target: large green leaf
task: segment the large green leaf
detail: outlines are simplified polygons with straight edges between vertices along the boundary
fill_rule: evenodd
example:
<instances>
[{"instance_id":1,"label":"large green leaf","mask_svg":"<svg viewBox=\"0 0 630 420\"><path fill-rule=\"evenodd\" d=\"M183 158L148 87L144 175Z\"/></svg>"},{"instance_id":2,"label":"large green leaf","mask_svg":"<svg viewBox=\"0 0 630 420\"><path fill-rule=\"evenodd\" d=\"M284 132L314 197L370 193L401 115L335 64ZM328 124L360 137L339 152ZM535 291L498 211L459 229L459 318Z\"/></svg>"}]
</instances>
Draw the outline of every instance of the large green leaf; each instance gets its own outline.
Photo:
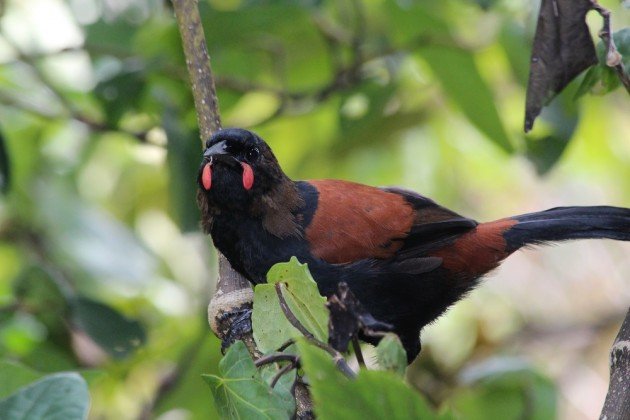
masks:
<instances>
[{"instance_id":1,"label":"large green leaf","mask_svg":"<svg viewBox=\"0 0 630 420\"><path fill-rule=\"evenodd\" d=\"M391 372L361 370L355 380L350 380L343 376L335 367L329 355L304 341L299 341L298 345L301 357L301 364L308 377L312 397L314 401L315 411L318 419L345 419L349 420L382 419L434 419L436 416L419 394L414 391L400 378Z\"/></svg>"},{"instance_id":2,"label":"large green leaf","mask_svg":"<svg viewBox=\"0 0 630 420\"><path fill-rule=\"evenodd\" d=\"M328 342L328 322L329 314L325 304L325 298L320 296L317 286L310 273L306 264L300 264L294 256L289 262L276 264L269 271L267 275L268 284L260 284L255 287L252 320L253 334L259 349L265 353L275 350L290 339L300 337L301 333L289 323L281 309L275 287L275 283L280 283L283 296L290 310L300 322L314 337L323 342Z\"/></svg>"},{"instance_id":3,"label":"large green leaf","mask_svg":"<svg viewBox=\"0 0 630 420\"><path fill-rule=\"evenodd\" d=\"M513 146L506 132L496 107L492 92L480 73L475 63L473 53L462 49L431 46L419 50L420 55L432 69L435 78L439 80L445 92L450 98L462 111L469 121L497 145L508 152L513 152Z\"/></svg>"},{"instance_id":4,"label":"large green leaf","mask_svg":"<svg viewBox=\"0 0 630 420\"><path fill-rule=\"evenodd\" d=\"M20 388L36 380L41 377L41 375L28 367L15 362L3 360L4 361L0 361L0 384L0 399L4 398L11 394Z\"/></svg>"},{"instance_id":5,"label":"large green leaf","mask_svg":"<svg viewBox=\"0 0 630 420\"><path fill-rule=\"evenodd\" d=\"M548 131L543 135L525 135L526 152L526 156L534 165L538 173L542 175L551 170L561 157L564 151L572 138L579 121L579 112L578 103L573 99L578 83L572 82L557 96L558 97L542 110L540 119L543 124L544 130ZM539 128L535 131L539 132Z\"/></svg>"},{"instance_id":6,"label":"large green leaf","mask_svg":"<svg viewBox=\"0 0 630 420\"><path fill-rule=\"evenodd\" d=\"M245 345L242 341L237 341L229 350L219 364L219 375L202 375L204 379L210 386L221 418L226 419L287 419L295 412L294 402L292 398L287 399L279 390L273 389L264 381L257 370Z\"/></svg>"},{"instance_id":7,"label":"large green leaf","mask_svg":"<svg viewBox=\"0 0 630 420\"><path fill-rule=\"evenodd\" d=\"M144 330L138 322L127 318L112 308L102 303L80 296L73 298L70 302L72 322L83 331L102 348L115 358L122 358L128 355L146 342L146 335Z\"/></svg>"},{"instance_id":8,"label":"large green leaf","mask_svg":"<svg viewBox=\"0 0 630 420\"><path fill-rule=\"evenodd\" d=\"M4 420L20 420L24 419L33 420L78 420L87 418L90 399L86 382L81 376L75 373L60 373L47 376L40 380L20 389L8 397L0 401L0 412Z\"/></svg>"}]
</instances>

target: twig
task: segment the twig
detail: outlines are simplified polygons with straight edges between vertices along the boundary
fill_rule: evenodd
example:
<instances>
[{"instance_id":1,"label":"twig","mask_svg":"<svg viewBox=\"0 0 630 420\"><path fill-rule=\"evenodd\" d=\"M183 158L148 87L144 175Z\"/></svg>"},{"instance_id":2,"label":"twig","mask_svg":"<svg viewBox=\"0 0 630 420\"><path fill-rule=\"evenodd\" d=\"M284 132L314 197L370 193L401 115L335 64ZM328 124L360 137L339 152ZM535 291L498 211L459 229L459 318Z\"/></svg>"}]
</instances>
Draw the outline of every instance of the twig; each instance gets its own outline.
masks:
<instances>
[{"instance_id":1,"label":"twig","mask_svg":"<svg viewBox=\"0 0 630 420\"><path fill-rule=\"evenodd\" d=\"M599 36L606 47L606 65L614 70L629 94L630 92L630 74L627 73L623 63L622 56L617 49L612 35L610 11L602 6L595 0L591 0L592 9L597 11L603 19L603 26L599 33Z\"/></svg>"},{"instance_id":2,"label":"twig","mask_svg":"<svg viewBox=\"0 0 630 420\"><path fill-rule=\"evenodd\" d=\"M352 340L352 343L353 347L359 366L364 367L366 366L365 362L360 345L356 336L354 336Z\"/></svg>"},{"instance_id":3,"label":"twig","mask_svg":"<svg viewBox=\"0 0 630 420\"><path fill-rule=\"evenodd\" d=\"M263 356L259 358L255 361L255 366L260 367L268 364L275 363L283 361L289 361L295 363L298 361L298 356L292 354L280 353L271 353L271 354Z\"/></svg>"},{"instance_id":4,"label":"twig","mask_svg":"<svg viewBox=\"0 0 630 420\"><path fill-rule=\"evenodd\" d=\"M302 324L293 313L289 307L282 293L282 283L275 283L275 289L280 302L280 306L289 323L305 336L308 341L312 344L327 352L332 357L335 364L340 371L350 378L356 377L355 372L350 368L342 355L337 351L327 344L322 342L313 336Z\"/></svg>"},{"instance_id":5,"label":"twig","mask_svg":"<svg viewBox=\"0 0 630 420\"><path fill-rule=\"evenodd\" d=\"M201 20L196 1L192 0L172 0L180 32L194 99L202 143L221 127L221 123L214 81Z\"/></svg>"},{"instance_id":6,"label":"twig","mask_svg":"<svg viewBox=\"0 0 630 420\"><path fill-rule=\"evenodd\" d=\"M293 362L286 365L278 371L276 375L272 378L270 385L271 388L274 388L277 383L282 376L287 373L293 369L297 367L297 362Z\"/></svg>"}]
</instances>

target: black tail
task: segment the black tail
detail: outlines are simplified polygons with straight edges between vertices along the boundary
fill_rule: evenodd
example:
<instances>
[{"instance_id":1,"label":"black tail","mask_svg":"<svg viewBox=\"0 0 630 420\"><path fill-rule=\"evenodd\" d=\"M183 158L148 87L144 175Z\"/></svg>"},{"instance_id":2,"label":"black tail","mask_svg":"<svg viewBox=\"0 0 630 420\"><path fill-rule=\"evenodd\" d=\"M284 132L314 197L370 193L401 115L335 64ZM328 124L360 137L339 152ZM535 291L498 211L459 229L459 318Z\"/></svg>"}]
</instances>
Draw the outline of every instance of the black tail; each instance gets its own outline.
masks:
<instances>
[{"instance_id":1,"label":"black tail","mask_svg":"<svg viewBox=\"0 0 630 420\"><path fill-rule=\"evenodd\" d=\"M594 207L559 207L540 212L521 215L511 218L518 222L503 233L507 247L510 252L527 245L534 245L549 242L577 239L604 238L626 241L630 241L630 209L606 206L598 206Z\"/></svg>"}]
</instances>

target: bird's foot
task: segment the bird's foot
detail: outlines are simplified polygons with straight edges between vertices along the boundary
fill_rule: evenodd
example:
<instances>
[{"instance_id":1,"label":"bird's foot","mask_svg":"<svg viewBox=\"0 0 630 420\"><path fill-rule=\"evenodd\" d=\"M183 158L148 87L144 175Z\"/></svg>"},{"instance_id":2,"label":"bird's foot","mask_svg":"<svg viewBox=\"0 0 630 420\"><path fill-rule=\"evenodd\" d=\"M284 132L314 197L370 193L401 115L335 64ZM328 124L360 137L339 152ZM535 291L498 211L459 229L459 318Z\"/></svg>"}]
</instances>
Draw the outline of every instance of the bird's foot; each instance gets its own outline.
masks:
<instances>
[{"instance_id":1,"label":"bird's foot","mask_svg":"<svg viewBox=\"0 0 630 420\"><path fill-rule=\"evenodd\" d=\"M251 320L252 308L246 308L230 311L226 311L218 317L219 324L231 319L229 326L223 335L222 339L221 348L223 354L235 341L242 339L243 336L252 332L252 324Z\"/></svg>"}]
</instances>

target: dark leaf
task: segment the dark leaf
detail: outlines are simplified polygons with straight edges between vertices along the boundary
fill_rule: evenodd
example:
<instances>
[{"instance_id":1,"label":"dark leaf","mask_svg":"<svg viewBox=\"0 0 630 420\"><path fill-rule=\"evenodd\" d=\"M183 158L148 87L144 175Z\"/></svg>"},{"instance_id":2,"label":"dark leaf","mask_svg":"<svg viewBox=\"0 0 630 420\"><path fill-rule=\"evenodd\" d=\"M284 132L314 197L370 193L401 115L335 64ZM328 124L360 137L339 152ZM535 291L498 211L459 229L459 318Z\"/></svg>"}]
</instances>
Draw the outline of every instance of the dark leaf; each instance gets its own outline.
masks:
<instances>
[{"instance_id":1,"label":"dark leaf","mask_svg":"<svg viewBox=\"0 0 630 420\"><path fill-rule=\"evenodd\" d=\"M4 136L0 130L0 192L7 194L10 184L10 162L5 140Z\"/></svg>"},{"instance_id":2,"label":"dark leaf","mask_svg":"<svg viewBox=\"0 0 630 420\"><path fill-rule=\"evenodd\" d=\"M542 175L549 171L556 163L560 158L568 145L575 131L579 120L578 105L574 100L577 83L573 83L559 95L557 99L542 111L541 118L548 129L548 133L541 136L535 136L529 135L525 136L526 152L527 157L535 166L538 173Z\"/></svg>"},{"instance_id":3,"label":"dark leaf","mask_svg":"<svg viewBox=\"0 0 630 420\"><path fill-rule=\"evenodd\" d=\"M373 335L374 332L392 331L392 326L388 324L380 322L373 318L362 306L358 300L349 289L346 283L339 283L337 293L329 298L327 305L330 312L330 317L328 326L329 336L329 344L338 351L347 352L349 342L360 332L368 336Z\"/></svg>"},{"instance_id":4,"label":"dark leaf","mask_svg":"<svg viewBox=\"0 0 630 420\"><path fill-rule=\"evenodd\" d=\"M179 222L180 229L184 232L198 230L199 213L195 199L197 188L196 178L201 160L201 146L197 132L186 129L179 121L181 120L170 107L166 107L163 118L164 128L168 137L167 150L167 159L169 174L170 202Z\"/></svg>"},{"instance_id":5,"label":"dark leaf","mask_svg":"<svg viewBox=\"0 0 630 420\"><path fill-rule=\"evenodd\" d=\"M115 358L122 358L128 355L146 342L145 331L137 321L128 319L112 308L102 303L80 296L72 299L70 303L71 309L71 318L74 325L83 331L104 350Z\"/></svg>"},{"instance_id":6,"label":"dark leaf","mask_svg":"<svg viewBox=\"0 0 630 420\"><path fill-rule=\"evenodd\" d=\"M572 80L583 71L597 62L594 44L585 21L586 14L591 8L591 2L587 0L542 0L531 57L530 70L526 100L525 122L524 127L526 133L533 127L534 121L539 114L542 108Z\"/></svg>"},{"instance_id":7,"label":"dark leaf","mask_svg":"<svg viewBox=\"0 0 630 420\"><path fill-rule=\"evenodd\" d=\"M60 373L47 376L40 380L20 389L10 396L0 401L0 411L3 419L10 420L28 419L33 420L81 420L87 418L90 399L86 382L81 376L75 373Z\"/></svg>"},{"instance_id":8,"label":"dark leaf","mask_svg":"<svg viewBox=\"0 0 630 420\"><path fill-rule=\"evenodd\" d=\"M115 127L120 119L128 112L136 109L141 101L141 95L145 87L145 74L143 70L136 68L123 69L121 72L106 80L101 81L96 87L94 91L96 95L103 104L105 111L107 120L109 125Z\"/></svg>"}]
</instances>

